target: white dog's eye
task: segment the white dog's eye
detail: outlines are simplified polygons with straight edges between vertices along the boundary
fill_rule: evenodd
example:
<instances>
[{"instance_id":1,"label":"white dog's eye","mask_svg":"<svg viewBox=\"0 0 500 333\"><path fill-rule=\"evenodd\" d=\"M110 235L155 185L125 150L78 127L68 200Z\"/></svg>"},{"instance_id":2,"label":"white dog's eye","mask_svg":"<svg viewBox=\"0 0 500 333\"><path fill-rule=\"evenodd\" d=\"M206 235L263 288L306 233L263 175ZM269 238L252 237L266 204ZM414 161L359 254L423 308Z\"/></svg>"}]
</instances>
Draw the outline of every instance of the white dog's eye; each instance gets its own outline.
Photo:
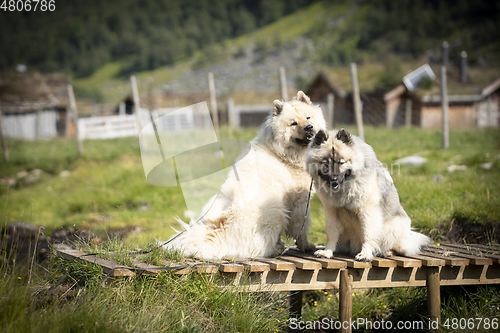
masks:
<instances>
[{"instance_id":1,"label":"white dog's eye","mask_svg":"<svg viewBox=\"0 0 500 333\"><path fill-rule=\"evenodd\" d=\"M345 164L345 161L339 161L340 166L341 165Z\"/></svg>"},{"instance_id":2,"label":"white dog's eye","mask_svg":"<svg viewBox=\"0 0 500 333\"><path fill-rule=\"evenodd\" d=\"M306 118L306 119L310 119L312 117L309 116L307 117Z\"/></svg>"},{"instance_id":3,"label":"white dog's eye","mask_svg":"<svg viewBox=\"0 0 500 333\"><path fill-rule=\"evenodd\" d=\"M298 123L294 121L291 125L292 126L296 126L297 124Z\"/></svg>"}]
</instances>

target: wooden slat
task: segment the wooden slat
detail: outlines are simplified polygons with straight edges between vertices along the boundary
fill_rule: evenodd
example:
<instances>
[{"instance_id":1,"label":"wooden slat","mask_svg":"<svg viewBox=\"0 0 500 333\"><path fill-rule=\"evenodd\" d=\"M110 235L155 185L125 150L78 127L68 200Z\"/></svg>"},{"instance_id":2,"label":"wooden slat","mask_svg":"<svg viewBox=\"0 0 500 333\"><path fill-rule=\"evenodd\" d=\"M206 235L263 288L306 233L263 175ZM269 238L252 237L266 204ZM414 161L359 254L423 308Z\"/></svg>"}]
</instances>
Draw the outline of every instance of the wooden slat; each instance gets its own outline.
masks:
<instances>
[{"instance_id":1,"label":"wooden slat","mask_svg":"<svg viewBox=\"0 0 500 333\"><path fill-rule=\"evenodd\" d=\"M465 258L470 260L470 264L477 265L492 265L493 263L493 259L484 257L485 256L479 255L475 255L478 253L472 253L469 251L465 249L456 248L451 246L445 245L439 246L439 248L444 251L451 251L451 254L455 256Z\"/></svg>"},{"instance_id":2,"label":"wooden slat","mask_svg":"<svg viewBox=\"0 0 500 333\"><path fill-rule=\"evenodd\" d=\"M500 263L500 254L496 254L500 252L499 251L488 249L479 248L475 247L473 248L467 245L455 244L447 244L447 246L452 247L458 249L462 249L463 251L467 251L475 255L484 257L492 259L495 263Z\"/></svg>"},{"instance_id":3,"label":"wooden slat","mask_svg":"<svg viewBox=\"0 0 500 333\"><path fill-rule=\"evenodd\" d=\"M405 268L414 267L421 267L422 265L422 260L399 256L393 256L386 258L392 260L396 262L397 266Z\"/></svg>"},{"instance_id":4,"label":"wooden slat","mask_svg":"<svg viewBox=\"0 0 500 333\"><path fill-rule=\"evenodd\" d=\"M161 263L162 267L175 267L179 266L179 267L184 266L186 266L169 260L163 259L159 259L161 260L157 260ZM181 275L187 274L191 272L191 267L185 267L177 270L174 270L174 274Z\"/></svg>"},{"instance_id":5,"label":"wooden slat","mask_svg":"<svg viewBox=\"0 0 500 333\"><path fill-rule=\"evenodd\" d=\"M468 244L464 246L468 246L470 248L477 248L494 251L495 252L500 252L500 245L496 244L484 245L486 244Z\"/></svg>"},{"instance_id":6,"label":"wooden slat","mask_svg":"<svg viewBox=\"0 0 500 333\"><path fill-rule=\"evenodd\" d=\"M347 263L344 261L332 259L324 258L318 258L311 254L299 252L290 252L291 255L301 258L315 261L321 263L323 269L342 269L347 267Z\"/></svg>"},{"instance_id":7,"label":"wooden slat","mask_svg":"<svg viewBox=\"0 0 500 333\"><path fill-rule=\"evenodd\" d=\"M203 264L195 266L196 272L202 274L213 274L218 272L219 271L219 267L218 265L210 264L203 263Z\"/></svg>"},{"instance_id":8,"label":"wooden slat","mask_svg":"<svg viewBox=\"0 0 500 333\"><path fill-rule=\"evenodd\" d=\"M117 277L130 276L134 276L135 274L129 267L119 264L113 261L102 259L93 255L89 255L86 253L78 250L68 249L56 249L57 253L62 257L68 260L72 261L79 260L94 264L100 265L106 274L110 273L110 276Z\"/></svg>"},{"instance_id":9,"label":"wooden slat","mask_svg":"<svg viewBox=\"0 0 500 333\"><path fill-rule=\"evenodd\" d=\"M236 273L243 272L244 270L244 266L240 264L232 263L221 263L218 270L224 273Z\"/></svg>"},{"instance_id":10,"label":"wooden slat","mask_svg":"<svg viewBox=\"0 0 500 333\"><path fill-rule=\"evenodd\" d=\"M397 267L397 265L396 261L395 261L390 258L386 258L374 257L372 261L372 266L377 267Z\"/></svg>"},{"instance_id":11,"label":"wooden slat","mask_svg":"<svg viewBox=\"0 0 500 333\"><path fill-rule=\"evenodd\" d=\"M159 273L163 270L160 267L152 265L136 260L131 260L132 263L134 267L140 268L144 270L141 270L142 275L143 274L150 275L154 275Z\"/></svg>"},{"instance_id":12,"label":"wooden slat","mask_svg":"<svg viewBox=\"0 0 500 333\"><path fill-rule=\"evenodd\" d=\"M322 264L320 262L309 260L304 259L290 255L284 255L279 257L281 258L279 259L283 259L283 260L292 262L296 267L296 268L304 270L311 270L320 269L322 268Z\"/></svg>"},{"instance_id":13,"label":"wooden slat","mask_svg":"<svg viewBox=\"0 0 500 333\"><path fill-rule=\"evenodd\" d=\"M405 257L405 258L409 258L421 261L422 265L428 267L435 267L444 266L446 265L446 261L440 258L437 258L433 256L429 256L420 254L418 255L414 255Z\"/></svg>"},{"instance_id":14,"label":"wooden slat","mask_svg":"<svg viewBox=\"0 0 500 333\"><path fill-rule=\"evenodd\" d=\"M331 259L335 259L344 261L347 263L347 267L354 268L369 268L373 267L371 262L366 262L356 261L353 256L348 256L334 253L334 257Z\"/></svg>"},{"instance_id":15,"label":"wooden slat","mask_svg":"<svg viewBox=\"0 0 500 333\"><path fill-rule=\"evenodd\" d=\"M224 258L226 259L231 261L231 262L243 265L245 271L254 272L259 272L270 271L271 269L269 264L268 263L256 261L255 259L250 260L245 258Z\"/></svg>"},{"instance_id":16,"label":"wooden slat","mask_svg":"<svg viewBox=\"0 0 500 333\"><path fill-rule=\"evenodd\" d=\"M266 263L255 261L246 261L244 262L243 263L243 267L244 265L246 271L255 272L259 272L270 271L270 265Z\"/></svg>"},{"instance_id":17,"label":"wooden slat","mask_svg":"<svg viewBox=\"0 0 500 333\"><path fill-rule=\"evenodd\" d=\"M433 257L445 260L446 265L453 266L464 266L469 264L469 260L467 259L462 258L453 256L449 256L445 254L441 253L437 253L431 249L428 249L432 251L422 251L420 252L424 255Z\"/></svg>"},{"instance_id":18,"label":"wooden slat","mask_svg":"<svg viewBox=\"0 0 500 333\"><path fill-rule=\"evenodd\" d=\"M277 259L273 259L265 258L258 257L257 259L256 257L256 261L263 262L269 265L272 270L279 271L288 271L295 270L296 266L292 263L287 261Z\"/></svg>"}]
</instances>

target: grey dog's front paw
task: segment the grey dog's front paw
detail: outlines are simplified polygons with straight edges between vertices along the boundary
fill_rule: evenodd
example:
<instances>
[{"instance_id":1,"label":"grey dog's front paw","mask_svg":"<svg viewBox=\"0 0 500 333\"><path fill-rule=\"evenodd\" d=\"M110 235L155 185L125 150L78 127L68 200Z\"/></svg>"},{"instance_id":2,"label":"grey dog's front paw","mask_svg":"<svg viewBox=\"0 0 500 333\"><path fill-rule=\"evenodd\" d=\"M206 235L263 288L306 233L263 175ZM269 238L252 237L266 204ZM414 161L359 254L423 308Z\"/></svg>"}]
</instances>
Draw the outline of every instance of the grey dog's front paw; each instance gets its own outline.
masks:
<instances>
[{"instance_id":1,"label":"grey dog's front paw","mask_svg":"<svg viewBox=\"0 0 500 333\"><path fill-rule=\"evenodd\" d=\"M331 250L318 250L314 252L314 255L317 257L322 257L330 259L333 257L333 251Z\"/></svg>"},{"instance_id":2,"label":"grey dog's front paw","mask_svg":"<svg viewBox=\"0 0 500 333\"><path fill-rule=\"evenodd\" d=\"M276 257L280 255L284 252L286 248L283 242L280 242L276 244L270 257Z\"/></svg>"},{"instance_id":3,"label":"grey dog's front paw","mask_svg":"<svg viewBox=\"0 0 500 333\"><path fill-rule=\"evenodd\" d=\"M302 251L311 253L316 251L316 246L314 244L307 242L305 246L303 244L300 246L299 247Z\"/></svg>"}]
</instances>

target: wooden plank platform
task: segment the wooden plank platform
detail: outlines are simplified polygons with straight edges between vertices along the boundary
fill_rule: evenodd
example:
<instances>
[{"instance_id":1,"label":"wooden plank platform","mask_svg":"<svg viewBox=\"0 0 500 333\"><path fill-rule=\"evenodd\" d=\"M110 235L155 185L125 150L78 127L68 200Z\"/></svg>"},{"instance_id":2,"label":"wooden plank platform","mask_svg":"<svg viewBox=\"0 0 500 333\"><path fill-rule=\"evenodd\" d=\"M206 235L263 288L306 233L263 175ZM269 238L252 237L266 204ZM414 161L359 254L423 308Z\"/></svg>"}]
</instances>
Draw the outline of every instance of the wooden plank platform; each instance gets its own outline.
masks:
<instances>
[{"instance_id":1,"label":"wooden plank platform","mask_svg":"<svg viewBox=\"0 0 500 333\"><path fill-rule=\"evenodd\" d=\"M250 259L230 258L214 261L187 259L183 265L163 259L160 267L135 260L131 260L134 267L129 267L79 251L70 249L58 249L58 254L69 260L82 260L100 265L106 273L113 271L111 276L132 276L137 273L146 274L157 274L165 270L172 270L177 274L197 273L212 274L219 273L235 279L231 284L244 286L246 291L257 291L261 289L281 291L315 290L339 288L340 282L339 271L345 269L353 276L352 288L371 288L417 286L425 286L427 267L438 267L441 285L455 285L500 283L500 255L497 248L480 245L468 245L447 244L438 246L431 246L424 248L421 254L407 257L399 256L384 258L376 258L371 262L358 262L351 256L335 254L333 259L317 258L312 254L302 252L292 247L288 252L278 258L260 258ZM250 273L254 275L252 279L241 280L242 274L234 273Z\"/></svg>"},{"instance_id":2,"label":"wooden plank platform","mask_svg":"<svg viewBox=\"0 0 500 333\"><path fill-rule=\"evenodd\" d=\"M242 259L228 258L214 261L187 259L181 264L161 259L162 265L157 266L135 260L131 260L133 267L127 267L116 262L102 259L97 255L66 248L57 248L57 254L68 260L81 260L102 266L104 272L116 277L132 276L136 274L157 274L168 269L177 274L199 273L208 274L219 274L223 276L221 287L235 290L252 292L261 291L291 291L294 298L294 307L300 309L296 302L301 301L300 292L306 290L317 290L340 289L341 293L340 311L341 321L349 320L349 310L352 306L351 290L355 289L397 287L426 286L428 295L428 307L430 318L440 319L440 286L463 285L500 284L500 248L496 246L444 244L439 246L426 246L419 255L376 258L371 262L358 262L354 257L335 253L333 259L317 258L311 254L302 252L295 248L290 249L283 255L276 258L264 258Z\"/></svg>"}]
</instances>

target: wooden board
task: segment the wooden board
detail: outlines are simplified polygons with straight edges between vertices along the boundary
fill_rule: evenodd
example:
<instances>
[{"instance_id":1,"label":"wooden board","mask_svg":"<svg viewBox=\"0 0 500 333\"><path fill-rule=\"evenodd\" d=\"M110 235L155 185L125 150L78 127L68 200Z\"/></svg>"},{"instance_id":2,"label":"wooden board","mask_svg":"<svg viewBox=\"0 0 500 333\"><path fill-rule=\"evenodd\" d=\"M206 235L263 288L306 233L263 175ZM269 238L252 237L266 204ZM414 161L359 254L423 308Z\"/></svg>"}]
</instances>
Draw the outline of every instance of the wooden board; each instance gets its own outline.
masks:
<instances>
[{"instance_id":1,"label":"wooden board","mask_svg":"<svg viewBox=\"0 0 500 333\"><path fill-rule=\"evenodd\" d=\"M280 256L280 259L291 262L296 266L296 268L303 270L314 270L318 269L318 270L322 268L322 264L319 262L311 260L309 260L294 256L290 255L282 255L284 256Z\"/></svg>"},{"instance_id":2,"label":"wooden board","mask_svg":"<svg viewBox=\"0 0 500 333\"><path fill-rule=\"evenodd\" d=\"M467 259L462 258L450 255L445 252L440 252L430 249L428 250L421 251L422 254L428 256L445 260L446 265L451 266L464 266L469 264L469 260Z\"/></svg>"},{"instance_id":3,"label":"wooden board","mask_svg":"<svg viewBox=\"0 0 500 333\"><path fill-rule=\"evenodd\" d=\"M344 261L332 259L315 257L314 255L306 253L298 252L299 251L295 252L290 252L291 255L296 257L310 260L315 261L321 263L323 269L342 269L347 267L347 263Z\"/></svg>"},{"instance_id":4,"label":"wooden board","mask_svg":"<svg viewBox=\"0 0 500 333\"><path fill-rule=\"evenodd\" d=\"M445 246L451 247L457 250L461 250L466 252L463 253L471 253L476 256L481 257L489 258L493 260L495 264L496 263L500 263L500 251L489 248L489 249L475 247L467 246L469 245L452 244L448 244Z\"/></svg>"},{"instance_id":5,"label":"wooden board","mask_svg":"<svg viewBox=\"0 0 500 333\"><path fill-rule=\"evenodd\" d=\"M392 256L387 258L396 262L397 266L406 268L413 267L421 267L422 265L422 260L399 256Z\"/></svg>"},{"instance_id":6,"label":"wooden board","mask_svg":"<svg viewBox=\"0 0 500 333\"><path fill-rule=\"evenodd\" d=\"M434 267L445 266L447 262L443 259L434 257L435 256L430 256L419 254L420 255L415 255L404 257L407 258L418 260L422 263L423 266L430 267Z\"/></svg>"},{"instance_id":7,"label":"wooden board","mask_svg":"<svg viewBox=\"0 0 500 333\"><path fill-rule=\"evenodd\" d=\"M435 249L439 249L442 251L446 251L446 252L450 251L453 256L455 256L468 259L470 260L470 264L477 265L489 265L493 264L493 259L484 257L479 255L476 253L471 253L471 252L464 249L457 248L445 245L441 245L443 246L435 247L431 247Z\"/></svg>"},{"instance_id":8,"label":"wooden board","mask_svg":"<svg viewBox=\"0 0 500 333\"><path fill-rule=\"evenodd\" d=\"M110 273L110 276L116 277L133 276L136 274L128 267L115 262L99 258L94 255L90 255L84 252L78 250L68 249L61 249L56 249L57 254L62 257L68 260L72 261L79 260L90 263L100 265L106 274Z\"/></svg>"},{"instance_id":9,"label":"wooden board","mask_svg":"<svg viewBox=\"0 0 500 333\"><path fill-rule=\"evenodd\" d=\"M292 263L291 262L277 259L274 259L264 258L259 257L255 259L260 262L263 262L269 265L272 270L279 271L288 271L295 270L296 266Z\"/></svg>"}]
</instances>

